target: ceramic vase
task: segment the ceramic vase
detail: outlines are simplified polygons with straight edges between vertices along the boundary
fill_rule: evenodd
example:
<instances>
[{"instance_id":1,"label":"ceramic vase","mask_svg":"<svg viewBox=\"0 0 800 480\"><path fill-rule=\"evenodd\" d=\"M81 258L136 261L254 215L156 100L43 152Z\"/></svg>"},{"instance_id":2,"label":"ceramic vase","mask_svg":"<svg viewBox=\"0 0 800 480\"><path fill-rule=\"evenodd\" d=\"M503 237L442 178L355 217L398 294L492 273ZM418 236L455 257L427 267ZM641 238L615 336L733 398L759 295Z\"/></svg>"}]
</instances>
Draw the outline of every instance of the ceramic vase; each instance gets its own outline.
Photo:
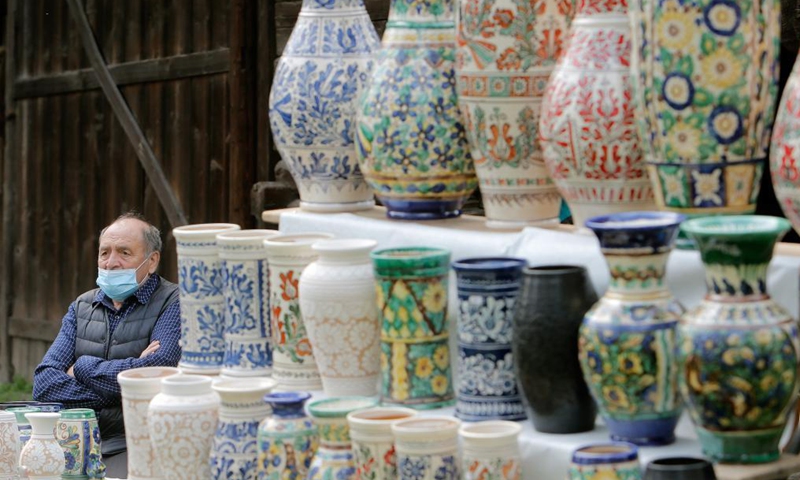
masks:
<instances>
[{"instance_id":1,"label":"ceramic vase","mask_svg":"<svg viewBox=\"0 0 800 480\"><path fill-rule=\"evenodd\" d=\"M593 444L580 447L573 452L572 457L568 471L567 480L642 480L641 468L638 459L638 450L635 445L623 442Z\"/></svg>"},{"instance_id":2,"label":"ceramic vase","mask_svg":"<svg viewBox=\"0 0 800 480\"><path fill-rule=\"evenodd\" d=\"M156 467L164 478L179 480L211 479L209 460L213 437L217 427L220 398L218 394L212 390L212 381L210 377L194 375L174 375L161 379L161 391L150 401L147 417L148 428L156 459Z\"/></svg>"},{"instance_id":3,"label":"ceramic vase","mask_svg":"<svg viewBox=\"0 0 800 480\"><path fill-rule=\"evenodd\" d=\"M452 267L456 274L458 301L458 384L456 390L456 417L466 421L493 420L524 420L526 416L521 394L514 372L514 356L512 351L513 319L521 283L522 270L528 263L523 259L499 257L488 258L468 258L453 262Z\"/></svg>"},{"instance_id":4,"label":"ceramic vase","mask_svg":"<svg viewBox=\"0 0 800 480\"><path fill-rule=\"evenodd\" d=\"M236 377L268 376L272 373L272 345L269 316L269 275L266 252L263 241L280 233L274 230L242 230L224 233L217 235L217 241L222 273L223 294L225 299L224 322L225 351L221 372L221 376Z\"/></svg>"},{"instance_id":5,"label":"ceramic vase","mask_svg":"<svg viewBox=\"0 0 800 480\"><path fill-rule=\"evenodd\" d=\"M732 463L759 463L777 460L779 456L779 442L797 391L798 333L797 323L786 310L771 299L766 290L767 271L775 244L791 226L784 218L758 216L702 217L685 222L682 228L697 243L706 272L707 295L699 305L684 315L680 328L680 353L681 389L705 455L715 462Z\"/></svg>"},{"instance_id":6,"label":"ceramic vase","mask_svg":"<svg viewBox=\"0 0 800 480\"><path fill-rule=\"evenodd\" d=\"M539 122L545 88L557 60L562 55L572 14L572 2L548 0L533 3L510 0L460 0L457 27L458 53L456 66L459 105L464 116L469 143L477 174L488 225L499 227L558 223L561 198L546 169L539 142Z\"/></svg>"},{"instance_id":7,"label":"ceramic vase","mask_svg":"<svg viewBox=\"0 0 800 480\"><path fill-rule=\"evenodd\" d=\"M361 397L336 397L316 401L309 404L308 410L319 430L320 439L319 448L314 456L308 473L307 480L325 480L333 478L340 480L356 480L356 473L355 462L351 444L350 432L346 417L352 411L376 406L378 402L375 398Z\"/></svg>"},{"instance_id":8,"label":"ceramic vase","mask_svg":"<svg viewBox=\"0 0 800 480\"><path fill-rule=\"evenodd\" d=\"M441 416L411 418L398 421L392 425L392 431L395 438L395 445L397 458L398 480L460 480L460 461L458 451L458 431L461 424L460 420L451 417Z\"/></svg>"},{"instance_id":9,"label":"ceramic vase","mask_svg":"<svg viewBox=\"0 0 800 480\"><path fill-rule=\"evenodd\" d=\"M701 458L685 457L666 457L654 460L648 463L645 469L643 477L644 480L716 480L716 477L713 464L709 461Z\"/></svg>"},{"instance_id":10,"label":"ceramic vase","mask_svg":"<svg viewBox=\"0 0 800 480\"><path fill-rule=\"evenodd\" d=\"M225 480L233 478L244 480L255 480L257 476L258 449L257 444L259 423L271 414L271 408L263 399L276 385L275 380L264 378L220 380L213 384L212 388L220 397L219 419L213 439L210 456L211 478L215 480Z\"/></svg>"},{"instance_id":11,"label":"ceramic vase","mask_svg":"<svg viewBox=\"0 0 800 480\"><path fill-rule=\"evenodd\" d=\"M800 165L798 161L800 154L800 83L800 62L796 62L785 84L776 115L774 129L770 151L770 172L775 194L785 215L791 222L795 229L800 230Z\"/></svg>"},{"instance_id":12,"label":"ceramic vase","mask_svg":"<svg viewBox=\"0 0 800 480\"><path fill-rule=\"evenodd\" d=\"M374 72L357 115L357 157L365 177L391 218L420 220L455 217L461 215L461 207L477 186L473 161L470 153L462 116L457 104L455 69L455 0L391 0L389 15Z\"/></svg>"},{"instance_id":13,"label":"ceramic vase","mask_svg":"<svg viewBox=\"0 0 800 480\"><path fill-rule=\"evenodd\" d=\"M272 415L261 422L258 434L258 449L259 453L258 480L305 480L313 457L319 446L319 435L316 427L304 409L304 404L312 396L305 392L275 392L265 395L264 399L272 408Z\"/></svg>"},{"instance_id":14,"label":"ceramic vase","mask_svg":"<svg viewBox=\"0 0 800 480\"><path fill-rule=\"evenodd\" d=\"M361 0L303 0L300 15L278 63L269 100L270 125L276 147L287 164L298 187L302 209L325 212L362 210L374 207L373 194L363 178L355 156L355 119L360 95L365 88L373 68L375 53L379 47L379 38Z\"/></svg>"},{"instance_id":15,"label":"ceramic vase","mask_svg":"<svg viewBox=\"0 0 800 480\"><path fill-rule=\"evenodd\" d=\"M0 411L0 480L19 480L19 465L18 467L20 449L19 444L19 433L16 419L16 415L10 412Z\"/></svg>"},{"instance_id":16,"label":"ceramic vase","mask_svg":"<svg viewBox=\"0 0 800 480\"><path fill-rule=\"evenodd\" d=\"M183 373L215 375L220 372L225 353L224 326L225 298L223 294L223 277L216 238L217 234L241 229L238 225L232 224L219 223L188 225L172 229L177 245L179 288L181 308L181 357L179 365Z\"/></svg>"},{"instance_id":17,"label":"ceramic vase","mask_svg":"<svg viewBox=\"0 0 800 480\"><path fill-rule=\"evenodd\" d=\"M56 424L55 435L64 453L65 465L61 476L63 480L77 479L104 478L106 468L102 461L100 432L97 419L94 410L85 408L61 410L60 418Z\"/></svg>"},{"instance_id":18,"label":"ceramic vase","mask_svg":"<svg viewBox=\"0 0 800 480\"><path fill-rule=\"evenodd\" d=\"M61 480L61 475L65 467L65 454L54 435L54 428L61 414L53 412L34 412L25 414L32 428L30 440L25 445L20 452L19 465L23 473L22 477L34 480Z\"/></svg>"},{"instance_id":19,"label":"ceramic vase","mask_svg":"<svg viewBox=\"0 0 800 480\"><path fill-rule=\"evenodd\" d=\"M333 239L316 242L311 248L320 258L307 266L302 275L299 284L300 306L320 373L324 392L328 396L358 395L367 396L377 395L380 370L380 328L375 297L375 284L369 252L378 244L374 240L358 239Z\"/></svg>"},{"instance_id":20,"label":"ceramic vase","mask_svg":"<svg viewBox=\"0 0 800 480\"><path fill-rule=\"evenodd\" d=\"M771 0L763 2L712 0L705 2L684 3L677 0L635 0L630 6L634 51L631 62L638 125L658 208L694 216L751 213L755 210L764 163L769 146L779 80L780 2Z\"/></svg>"},{"instance_id":21,"label":"ceramic vase","mask_svg":"<svg viewBox=\"0 0 800 480\"><path fill-rule=\"evenodd\" d=\"M522 460L517 438L523 429L519 424L506 421L485 421L471 424L465 424L460 427L459 435L463 443L462 472L465 480L483 480L487 479L508 480L522 480Z\"/></svg>"},{"instance_id":22,"label":"ceramic vase","mask_svg":"<svg viewBox=\"0 0 800 480\"><path fill-rule=\"evenodd\" d=\"M117 379L121 389L122 404L128 460L128 472L127 479L132 480L159 480L163 478L159 473L155 458L155 452L152 446L147 421L148 406L153 397L161 391L161 379L180 373L178 369L173 367L146 367L126 370L118 374Z\"/></svg>"},{"instance_id":23,"label":"ceramic vase","mask_svg":"<svg viewBox=\"0 0 800 480\"><path fill-rule=\"evenodd\" d=\"M570 208L574 224L582 226L588 217L622 211L655 210L655 205L638 131L636 127L630 74L631 36L627 0L582 0L577 2L577 11L566 43L568 47L553 71L543 100L540 127L541 146L548 171Z\"/></svg>"},{"instance_id":24,"label":"ceramic vase","mask_svg":"<svg viewBox=\"0 0 800 480\"><path fill-rule=\"evenodd\" d=\"M333 238L332 234L322 233L305 233L307 234L281 235L265 240L264 244L267 251L269 266L270 304L270 315L273 351L273 377L278 383L278 390L322 390L322 384L318 368L300 309L299 298L299 282L302 272L309 264L317 259L317 254L311 249L311 245L320 240Z\"/></svg>"},{"instance_id":25,"label":"ceramic vase","mask_svg":"<svg viewBox=\"0 0 800 480\"><path fill-rule=\"evenodd\" d=\"M5 410L8 412L14 413L16 417L18 428L20 451L22 450L31 437L32 429L31 425L26 416L29 413L34 413L42 411L38 407L32 406L27 406L23 407L11 407Z\"/></svg>"},{"instance_id":26,"label":"ceramic vase","mask_svg":"<svg viewBox=\"0 0 800 480\"><path fill-rule=\"evenodd\" d=\"M609 266L610 279L607 291L586 314L579 336L579 357L584 377L614 440L626 441L640 445L663 445L674 442L674 430L683 407L678 387L677 345L676 330L683 309L667 288L664 277L668 256L673 247L683 215L667 212L626 212L590 218L585 225L598 236L601 250Z\"/></svg>"},{"instance_id":27,"label":"ceramic vase","mask_svg":"<svg viewBox=\"0 0 800 480\"><path fill-rule=\"evenodd\" d=\"M423 409L436 408L452 404L454 399L451 377L447 307L448 297L448 269L450 261L450 252L442 249L423 247L404 247L376 251L371 254L376 278L376 294L381 324L381 399L383 404L397 405Z\"/></svg>"},{"instance_id":28,"label":"ceramic vase","mask_svg":"<svg viewBox=\"0 0 800 480\"><path fill-rule=\"evenodd\" d=\"M579 266L552 265L527 268L523 272L522 286L515 310L512 341L518 382L530 407L534 428L539 432L563 434L585 432L594 428L597 409L584 379L578 356L579 329L586 313L598 300L586 268Z\"/></svg>"},{"instance_id":29,"label":"ceramic vase","mask_svg":"<svg viewBox=\"0 0 800 480\"><path fill-rule=\"evenodd\" d=\"M397 480L397 472L396 451L394 437L391 427L395 422L418 415L415 410L403 407L378 407L352 412L347 415L356 467L356 478L363 480Z\"/></svg>"}]
</instances>

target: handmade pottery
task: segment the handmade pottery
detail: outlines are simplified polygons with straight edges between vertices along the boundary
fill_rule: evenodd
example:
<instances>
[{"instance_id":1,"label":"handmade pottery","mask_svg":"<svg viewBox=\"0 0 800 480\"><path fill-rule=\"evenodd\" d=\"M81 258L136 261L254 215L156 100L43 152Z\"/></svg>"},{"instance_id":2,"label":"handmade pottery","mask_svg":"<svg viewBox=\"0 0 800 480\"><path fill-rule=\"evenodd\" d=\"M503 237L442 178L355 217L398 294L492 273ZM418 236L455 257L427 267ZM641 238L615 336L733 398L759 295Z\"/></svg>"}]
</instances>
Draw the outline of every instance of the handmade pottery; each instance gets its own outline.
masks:
<instances>
[{"instance_id":1,"label":"handmade pottery","mask_svg":"<svg viewBox=\"0 0 800 480\"><path fill-rule=\"evenodd\" d=\"M716 480L716 477L713 464L709 461L701 458L683 457L667 457L657 459L650 462L646 466L643 479L646 480Z\"/></svg>"},{"instance_id":2,"label":"handmade pottery","mask_svg":"<svg viewBox=\"0 0 800 480\"><path fill-rule=\"evenodd\" d=\"M94 410L83 408L61 410L60 418L56 424L55 435L64 452L65 462L64 470L61 475L63 480L76 479L101 478L105 476L105 466L102 461L100 432L97 419Z\"/></svg>"},{"instance_id":3,"label":"handmade pottery","mask_svg":"<svg viewBox=\"0 0 800 480\"><path fill-rule=\"evenodd\" d=\"M784 87L776 115L770 151L770 172L775 194L785 215L789 219L796 230L800 230L800 165L798 161L800 153L800 110L800 63L796 61Z\"/></svg>"},{"instance_id":4,"label":"handmade pottery","mask_svg":"<svg viewBox=\"0 0 800 480\"><path fill-rule=\"evenodd\" d=\"M19 443L19 433L16 419L16 415L10 412L0 411L0 480L19 480L19 466L18 468L20 450Z\"/></svg>"},{"instance_id":5,"label":"handmade pottery","mask_svg":"<svg viewBox=\"0 0 800 480\"><path fill-rule=\"evenodd\" d=\"M523 429L519 424L506 421L484 421L478 423L462 425L459 432L463 445L462 471L464 476L464 480L483 480L487 479L508 480L522 480L521 466L522 460L517 438Z\"/></svg>"},{"instance_id":6,"label":"handmade pottery","mask_svg":"<svg viewBox=\"0 0 800 480\"><path fill-rule=\"evenodd\" d=\"M396 452L394 438L391 427L397 421L416 416L417 412L412 409L401 407L377 407L352 412L347 415L356 467L356 477L362 480L397 480L397 473Z\"/></svg>"},{"instance_id":7,"label":"handmade pottery","mask_svg":"<svg viewBox=\"0 0 800 480\"><path fill-rule=\"evenodd\" d=\"M460 470L461 466L458 451L458 431L461 424L460 420L451 417L441 416L432 416L428 417L416 417L399 421L391 425L394 438L397 458L398 480L460 480Z\"/></svg>"},{"instance_id":8,"label":"handmade pottery","mask_svg":"<svg viewBox=\"0 0 800 480\"><path fill-rule=\"evenodd\" d=\"M24 478L42 480L61 480L61 475L65 467L65 454L54 435L54 428L61 414L53 412L33 412L25 414L32 428L30 440L25 444L20 453L19 464Z\"/></svg>"},{"instance_id":9,"label":"handmade pottery","mask_svg":"<svg viewBox=\"0 0 800 480\"><path fill-rule=\"evenodd\" d=\"M265 395L264 399L272 410L272 415L264 419L259 426L258 439L259 458L258 463L258 480L305 480L313 457L319 446L319 435L316 427L310 418L305 414L304 403L312 396L305 392L275 392Z\"/></svg>"},{"instance_id":10,"label":"handmade pottery","mask_svg":"<svg viewBox=\"0 0 800 480\"><path fill-rule=\"evenodd\" d=\"M779 442L797 391L798 325L786 310L771 299L766 290L767 271L775 244L790 228L789 222L783 218L760 216L702 217L685 222L682 229L697 243L706 272L707 295L699 305L685 314L680 325L680 371L681 389L705 455L713 461L727 463L759 463L777 460L779 456Z\"/></svg>"},{"instance_id":11,"label":"handmade pottery","mask_svg":"<svg viewBox=\"0 0 800 480\"><path fill-rule=\"evenodd\" d=\"M573 452L566 480L642 480L642 474L638 459L638 450L635 445L623 442L614 442L610 443L599 443L580 447Z\"/></svg>"},{"instance_id":12,"label":"handmade pottery","mask_svg":"<svg viewBox=\"0 0 800 480\"><path fill-rule=\"evenodd\" d=\"M31 425L26 416L27 413L33 413L41 411L37 406L26 406L24 407L11 407L5 410L8 412L14 413L16 417L19 432L20 452L24 447L31 436L32 429Z\"/></svg>"}]
</instances>

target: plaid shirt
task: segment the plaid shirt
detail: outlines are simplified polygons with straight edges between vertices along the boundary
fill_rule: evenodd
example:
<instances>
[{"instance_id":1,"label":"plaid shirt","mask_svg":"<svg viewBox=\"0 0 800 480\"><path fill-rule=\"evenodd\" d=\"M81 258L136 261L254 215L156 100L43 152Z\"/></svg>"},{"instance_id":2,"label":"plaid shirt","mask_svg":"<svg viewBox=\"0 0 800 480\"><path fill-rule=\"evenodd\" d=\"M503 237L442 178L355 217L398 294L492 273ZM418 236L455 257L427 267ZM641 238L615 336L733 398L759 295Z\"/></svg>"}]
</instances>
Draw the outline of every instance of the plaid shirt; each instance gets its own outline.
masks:
<instances>
[{"instance_id":1,"label":"plaid shirt","mask_svg":"<svg viewBox=\"0 0 800 480\"><path fill-rule=\"evenodd\" d=\"M120 404L120 390L116 374L128 369L155 366L176 366L180 358L180 306L177 300L166 308L156 323L149 342L160 341L160 348L146 358L131 358L111 360L85 355L75 359L76 327L75 302L71 304L65 316L59 333L40 364L35 370L33 394L35 401L61 402L68 408L84 407L97 409ZM99 289L94 300L107 309L110 332L114 332L116 328L132 311L147 303L162 281L159 275L153 275L130 297L124 301L120 309L116 310L110 299ZM65 373L73 365L74 378Z\"/></svg>"}]
</instances>

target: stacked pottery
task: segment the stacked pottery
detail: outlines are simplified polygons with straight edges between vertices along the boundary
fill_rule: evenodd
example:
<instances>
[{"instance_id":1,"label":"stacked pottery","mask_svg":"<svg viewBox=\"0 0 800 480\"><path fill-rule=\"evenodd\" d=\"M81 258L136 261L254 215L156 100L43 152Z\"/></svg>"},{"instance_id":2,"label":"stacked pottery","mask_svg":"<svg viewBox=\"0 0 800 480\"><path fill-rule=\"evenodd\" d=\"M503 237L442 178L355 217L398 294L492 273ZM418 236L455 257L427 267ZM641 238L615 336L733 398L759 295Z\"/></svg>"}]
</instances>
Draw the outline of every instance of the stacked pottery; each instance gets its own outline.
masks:
<instances>
[{"instance_id":1,"label":"stacked pottery","mask_svg":"<svg viewBox=\"0 0 800 480\"><path fill-rule=\"evenodd\" d=\"M798 327L787 311L771 299L766 290L766 275L775 244L790 228L789 222L782 218L758 216L701 217L685 222L682 228L697 243L706 271L707 295L700 305L685 314L680 327L680 352L681 388L705 455L714 461L728 463L759 463L778 460L779 444L787 419L787 414L794 404L797 390L798 342Z\"/></svg>"},{"instance_id":2,"label":"stacked pottery","mask_svg":"<svg viewBox=\"0 0 800 480\"><path fill-rule=\"evenodd\" d=\"M387 213L390 218L418 220L455 217L461 214L461 207L476 187L477 183L461 114L458 107L455 80L455 49L454 0L391 0L389 16L375 70L357 116L357 153L362 172L379 199L388 209Z\"/></svg>"},{"instance_id":3,"label":"stacked pottery","mask_svg":"<svg viewBox=\"0 0 800 480\"><path fill-rule=\"evenodd\" d=\"M312 246L312 250L319 255L319 259L306 267L299 282L300 306L319 369L325 394L329 396L354 395L373 396L377 394L380 370L380 328L375 298L375 284L369 252L378 244L373 240L351 239L321 240Z\"/></svg>"},{"instance_id":4,"label":"stacked pottery","mask_svg":"<svg viewBox=\"0 0 800 480\"><path fill-rule=\"evenodd\" d=\"M458 299L458 360L459 382L457 388L456 416L466 421L489 420L524 420L526 416L521 393L515 376L514 357L512 352L513 320L523 269L527 265L524 259L498 257L494 258L471 258L453 262L452 267L456 271Z\"/></svg>"},{"instance_id":5,"label":"stacked pottery","mask_svg":"<svg viewBox=\"0 0 800 480\"><path fill-rule=\"evenodd\" d=\"M351 412L347 417L355 460L357 478L364 480L395 480L397 476L396 450L392 426L395 422L418 415L415 410L402 407L379 407Z\"/></svg>"},{"instance_id":6,"label":"stacked pottery","mask_svg":"<svg viewBox=\"0 0 800 480\"><path fill-rule=\"evenodd\" d=\"M32 428L31 438L22 449L20 454L19 465L23 473L23 477L33 480L61 480L65 465L65 454L54 435L54 429L60 415L54 412L35 412L25 414Z\"/></svg>"},{"instance_id":7,"label":"stacked pottery","mask_svg":"<svg viewBox=\"0 0 800 480\"><path fill-rule=\"evenodd\" d=\"M677 344L676 331L683 309L674 299L665 283L665 270L668 256L673 247L683 215L666 212L627 212L592 218L585 223L598 237L601 250L609 266L610 280L608 290L586 315L580 331L579 344L579 357L584 377L614 440L626 441L640 445L664 445L675 441L674 431L682 409L678 385Z\"/></svg>"},{"instance_id":8,"label":"stacked pottery","mask_svg":"<svg viewBox=\"0 0 800 480\"><path fill-rule=\"evenodd\" d=\"M458 21L458 51L457 64L459 103L463 115L489 226L537 224L548 222L557 223L561 199L545 167L539 143L539 121L545 87L557 60L563 52L571 15L572 3L549 0L534 3L505 0L461 0Z\"/></svg>"},{"instance_id":9,"label":"stacked pottery","mask_svg":"<svg viewBox=\"0 0 800 480\"><path fill-rule=\"evenodd\" d=\"M234 478L244 480L255 480L257 476L257 464L259 453L257 445L259 423L271 413L270 407L263 399L274 387L276 383L273 379L250 379L220 380L211 386L220 396L219 420L214 436L210 456L211 478L217 480Z\"/></svg>"},{"instance_id":10,"label":"stacked pottery","mask_svg":"<svg viewBox=\"0 0 800 480\"><path fill-rule=\"evenodd\" d=\"M178 365L184 373L191 373L213 375L218 374L223 363L225 351L224 332L224 320L225 302L221 269L216 238L217 234L240 229L239 225L221 223L217 224L202 224L183 226L172 229L177 244L179 287L181 310L181 359Z\"/></svg>"},{"instance_id":11,"label":"stacked pottery","mask_svg":"<svg viewBox=\"0 0 800 480\"><path fill-rule=\"evenodd\" d=\"M316 426L305 413L304 404L312 395L305 392L274 392L263 397L272 410L272 415L263 420L259 427L258 438L258 480L305 480L314 455L318 449L319 437Z\"/></svg>"},{"instance_id":12,"label":"stacked pottery","mask_svg":"<svg viewBox=\"0 0 800 480\"><path fill-rule=\"evenodd\" d=\"M60 418L56 425L55 436L64 452L65 464L61 479L74 479L103 478L105 474L105 466L102 461L100 432L97 419L94 410L82 408L64 410L60 412Z\"/></svg>"},{"instance_id":13,"label":"stacked pottery","mask_svg":"<svg viewBox=\"0 0 800 480\"><path fill-rule=\"evenodd\" d=\"M224 233L217 236L222 275L223 293L225 298L224 327L225 352L221 375L232 377L264 376L271 374L272 362L272 351L269 315L269 275L266 251L262 240L278 235L276 230L244 230Z\"/></svg>"},{"instance_id":14,"label":"stacked pottery","mask_svg":"<svg viewBox=\"0 0 800 480\"><path fill-rule=\"evenodd\" d=\"M630 73L631 39L626 0L583 0L578 2L577 12L570 31L567 49L553 72L544 97L540 125L541 145L548 170L569 207L576 225L582 225L588 217L622 211L651 210L655 208L652 188L648 178L640 139L636 129Z\"/></svg>"},{"instance_id":15,"label":"stacked pottery","mask_svg":"<svg viewBox=\"0 0 800 480\"><path fill-rule=\"evenodd\" d=\"M465 480L482 480L486 479L509 480L521 480L522 476L521 465L522 460L517 438L523 429L519 424L506 421L485 421L461 426L459 434L463 442L463 449L462 470Z\"/></svg>"},{"instance_id":16,"label":"stacked pottery","mask_svg":"<svg viewBox=\"0 0 800 480\"><path fill-rule=\"evenodd\" d=\"M592 480L596 479L613 480L641 480L642 474L638 459L638 450L635 445L623 442L615 442L604 444L596 444L580 447L573 452L566 480Z\"/></svg>"},{"instance_id":17,"label":"stacked pottery","mask_svg":"<svg viewBox=\"0 0 800 480\"><path fill-rule=\"evenodd\" d=\"M688 3L677 0L636 0L630 7L634 50L631 62L637 109L637 119L656 200L660 208L698 216L715 214L752 213L755 208L773 121L778 87L778 59L780 40L780 2L772 0L761 2L734 2L727 0Z\"/></svg>"},{"instance_id":18,"label":"stacked pottery","mask_svg":"<svg viewBox=\"0 0 800 480\"><path fill-rule=\"evenodd\" d=\"M318 369L300 310L299 297L299 279L306 266L317 259L317 255L310 246L317 241L332 238L332 235L324 233L308 233L292 235L280 235L264 241L269 263L270 307L270 315L273 351L273 377L278 383L278 388L282 390L300 389L305 390L320 390L322 385Z\"/></svg>"},{"instance_id":19,"label":"stacked pottery","mask_svg":"<svg viewBox=\"0 0 800 480\"><path fill-rule=\"evenodd\" d=\"M800 230L800 161L800 106L800 62L796 61L784 88L776 116L770 151L770 172L775 194L784 213L791 222L796 230Z\"/></svg>"},{"instance_id":20,"label":"stacked pottery","mask_svg":"<svg viewBox=\"0 0 800 480\"><path fill-rule=\"evenodd\" d=\"M442 416L432 416L430 417L417 417L398 421L392 425L392 430L395 440L398 476L399 480L460 480L460 462L458 454L458 432L461 422L454 418Z\"/></svg>"},{"instance_id":21,"label":"stacked pottery","mask_svg":"<svg viewBox=\"0 0 800 480\"><path fill-rule=\"evenodd\" d=\"M376 278L376 292L381 324L381 395L382 403L425 409L436 408L454 403L451 377L448 321L447 310L449 251L435 248L419 247L405 247L375 251L371 254Z\"/></svg>"},{"instance_id":22,"label":"stacked pottery","mask_svg":"<svg viewBox=\"0 0 800 480\"><path fill-rule=\"evenodd\" d=\"M19 435L16 417L13 413L0 411L0 479L5 480L19 480L19 469L18 465L20 448L19 443Z\"/></svg>"}]
</instances>

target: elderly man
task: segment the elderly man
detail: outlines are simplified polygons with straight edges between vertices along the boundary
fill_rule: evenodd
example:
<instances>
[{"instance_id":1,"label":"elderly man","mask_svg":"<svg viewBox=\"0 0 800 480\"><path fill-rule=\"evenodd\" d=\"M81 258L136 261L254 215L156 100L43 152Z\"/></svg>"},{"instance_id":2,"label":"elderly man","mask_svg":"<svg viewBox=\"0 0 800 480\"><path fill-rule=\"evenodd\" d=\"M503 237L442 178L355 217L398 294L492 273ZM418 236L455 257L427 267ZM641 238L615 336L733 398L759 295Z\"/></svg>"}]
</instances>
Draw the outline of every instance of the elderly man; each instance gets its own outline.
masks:
<instances>
[{"instance_id":1,"label":"elderly man","mask_svg":"<svg viewBox=\"0 0 800 480\"><path fill-rule=\"evenodd\" d=\"M100 233L97 285L101 287L82 294L69 306L59 333L34 374L34 398L39 401L62 402L67 408L86 407L97 411L102 441L102 451L111 477L126 477L127 461L120 389L116 379L119 372L129 369L152 366L176 366L180 357L180 306L177 286L154 274L159 264L162 244L159 230L134 212L119 217Z\"/></svg>"}]
</instances>

